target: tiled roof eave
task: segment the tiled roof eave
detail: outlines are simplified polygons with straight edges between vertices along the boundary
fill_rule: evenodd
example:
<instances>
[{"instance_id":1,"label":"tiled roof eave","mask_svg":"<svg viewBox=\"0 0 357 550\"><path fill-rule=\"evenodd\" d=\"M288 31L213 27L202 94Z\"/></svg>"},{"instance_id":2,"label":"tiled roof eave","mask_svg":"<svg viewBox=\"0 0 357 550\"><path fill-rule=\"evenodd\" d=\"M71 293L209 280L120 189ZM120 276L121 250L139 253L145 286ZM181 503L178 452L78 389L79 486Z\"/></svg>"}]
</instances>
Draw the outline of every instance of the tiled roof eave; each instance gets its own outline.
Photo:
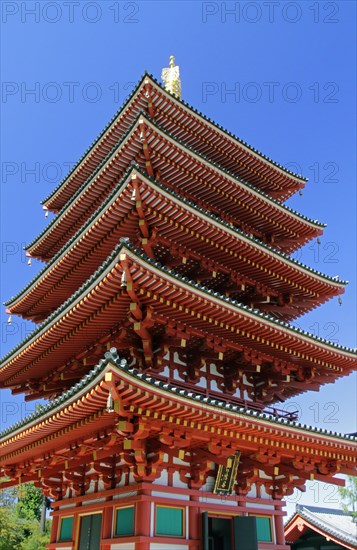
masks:
<instances>
[{"instance_id":1,"label":"tiled roof eave","mask_svg":"<svg viewBox=\"0 0 357 550\"><path fill-rule=\"evenodd\" d=\"M66 310L71 308L76 301L81 299L91 286L95 287L100 277L107 273L112 262L117 261L118 256L121 251L126 249L130 255L131 252L139 259L149 264L160 273L165 273L173 278L186 284L189 288L196 289L205 295L226 304L262 321L281 331L282 330L295 337L298 336L312 345L321 345L328 348L335 353L343 353L356 357L356 350L339 345L328 341L322 338L292 326L285 322L276 320L268 315L244 305L238 302L211 290L174 272L149 258L144 254L132 247L129 243L125 242L117 246L105 261L87 281L67 300L21 342L4 356L1 362L0 373L4 369L7 362L22 348L53 322L56 323Z\"/></svg>"},{"instance_id":2,"label":"tiled roof eave","mask_svg":"<svg viewBox=\"0 0 357 550\"><path fill-rule=\"evenodd\" d=\"M103 377L106 369L112 367L125 372L127 376L134 378L142 385L158 389L189 402L200 403L226 412L235 413L241 416L272 424L279 429L283 426L288 430L298 430L321 437L328 440L332 438L337 441L352 445L357 443L357 438L352 436L330 431L322 428L316 428L312 431L310 426L282 418L277 418L270 414L231 404L201 395L188 390L183 390L174 385L156 379L129 366L125 360L120 358L116 349L112 348L96 366L76 384L55 399L10 427L0 432L0 439L12 437L25 426L36 425L40 419L44 420L63 406L81 397L83 393L87 393L91 387L98 384Z\"/></svg>"},{"instance_id":3,"label":"tiled roof eave","mask_svg":"<svg viewBox=\"0 0 357 550\"><path fill-rule=\"evenodd\" d=\"M226 135L228 139L235 141L249 150L253 154L261 158L261 159L287 175L298 180L299 182L304 183L307 179L287 169L281 165L251 146L247 143L207 117L183 100L181 100L169 95L161 84L149 73L145 72L138 82L134 89L129 95L122 106L115 114L103 130L87 149L77 163L63 180L59 184L40 204L46 205L53 199L79 168L81 164L100 142L103 137L115 122L121 115L132 100L134 96L138 93L146 78L151 79L154 84L173 101L186 108L217 130Z\"/></svg>"},{"instance_id":4,"label":"tiled roof eave","mask_svg":"<svg viewBox=\"0 0 357 550\"><path fill-rule=\"evenodd\" d=\"M265 250L271 251L275 256L282 257L283 260L290 263L300 269L307 272L307 275L318 276L324 282L331 284L342 289L349 282L342 280L337 280L314 269L290 257L286 254L247 234L243 231L237 228L233 228L217 216L201 208L155 180L151 177L143 173L139 166L135 165L130 167L118 184L109 195L87 221L69 240L44 267L19 293L4 303L5 307L11 307L17 301L39 280L41 276L53 266L71 245L78 241L80 235L90 227L92 223L110 202L112 198L125 183L130 174L135 170L143 177L147 179L166 192L192 208L219 223L226 228L234 232L257 245Z\"/></svg>"},{"instance_id":5,"label":"tiled roof eave","mask_svg":"<svg viewBox=\"0 0 357 550\"><path fill-rule=\"evenodd\" d=\"M330 535L335 537L342 541L357 544L357 538L353 538L347 535L340 530L337 526L333 528L328 524L319 518L317 518L310 512L303 508L301 515L312 522L318 527L327 531ZM356 527L356 536L357 534L357 525Z\"/></svg>"},{"instance_id":6,"label":"tiled roof eave","mask_svg":"<svg viewBox=\"0 0 357 550\"><path fill-rule=\"evenodd\" d=\"M135 118L132 124L125 133L119 143L117 143L89 177L84 181L71 198L58 213L56 217L52 220L48 226L44 228L42 232L25 247L26 251L31 251L34 247L39 245L44 236L52 231L59 219L77 199L96 176L99 175L101 170L105 165L125 143L132 133L134 133L140 117L143 113L139 113Z\"/></svg>"},{"instance_id":7,"label":"tiled roof eave","mask_svg":"<svg viewBox=\"0 0 357 550\"><path fill-rule=\"evenodd\" d=\"M285 526L285 530L296 521L299 517L307 522L310 528L315 528L325 533L339 543L343 544L346 543L354 548L357 547L357 525L356 528L356 536L350 536L347 532L347 534L337 527L333 527L328 523L324 521L319 518L317 518L315 514L304 507L302 507L289 519Z\"/></svg>"},{"instance_id":8,"label":"tiled roof eave","mask_svg":"<svg viewBox=\"0 0 357 550\"><path fill-rule=\"evenodd\" d=\"M108 131L115 122L125 110L128 106L130 102L138 92L148 74L146 71L140 79L133 90L128 96L123 104L120 108L115 114L103 130L92 143L83 154L79 160L76 164L65 177L58 185L46 198L41 201L41 204L45 205L52 200L53 200L58 193L69 181L85 159L92 150L94 150L96 145L99 144L102 138ZM106 159L104 158L102 162Z\"/></svg>"},{"instance_id":9,"label":"tiled roof eave","mask_svg":"<svg viewBox=\"0 0 357 550\"><path fill-rule=\"evenodd\" d=\"M156 122L145 112L142 116L144 117L161 132L175 142L177 142L183 148L187 150L199 158L206 164L212 166L224 175L248 188L250 190L281 209L299 220L317 228L325 228L326 224L322 223L317 220L313 220L310 218L285 205L280 201L272 197L267 193L250 183L234 174L219 164L211 161L207 156L199 152L194 148L188 145L182 140L179 139L165 129Z\"/></svg>"},{"instance_id":10,"label":"tiled roof eave","mask_svg":"<svg viewBox=\"0 0 357 550\"><path fill-rule=\"evenodd\" d=\"M208 158L172 135L151 119L147 113L139 111L130 127L123 135L121 140L117 143L92 173L80 186L70 199L58 213L56 217L51 222L37 237L25 247L29 251L35 246L39 244L41 240L58 222L58 220L82 193L94 178L99 175L101 170L123 145L128 137L134 130L138 122L141 117L147 120L151 125L168 138L188 152L196 156L204 164L212 166L226 177L243 186L266 202L270 203L276 208L280 209L283 213L296 219L298 222L303 223L320 230L326 227L326 225L301 214L277 200L272 198L268 194L242 179L236 176L216 163L211 162Z\"/></svg>"},{"instance_id":11,"label":"tiled roof eave","mask_svg":"<svg viewBox=\"0 0 357 550\"><path fill-rule=\"evenodd\" d=\"M296 179L301 183L306 183L308 179L287 169L283 166L253 147L249 144L240 138L209 118L185 101L169 94L161 83L152 75L148 74L147 76L152 79L152 80L160 90L166 94L174 102L187 108L207 123L227 136L230 140L235 141L246 148L250 150L250 152L259 157L287 175Z\"/></svg>"}]
</instances>

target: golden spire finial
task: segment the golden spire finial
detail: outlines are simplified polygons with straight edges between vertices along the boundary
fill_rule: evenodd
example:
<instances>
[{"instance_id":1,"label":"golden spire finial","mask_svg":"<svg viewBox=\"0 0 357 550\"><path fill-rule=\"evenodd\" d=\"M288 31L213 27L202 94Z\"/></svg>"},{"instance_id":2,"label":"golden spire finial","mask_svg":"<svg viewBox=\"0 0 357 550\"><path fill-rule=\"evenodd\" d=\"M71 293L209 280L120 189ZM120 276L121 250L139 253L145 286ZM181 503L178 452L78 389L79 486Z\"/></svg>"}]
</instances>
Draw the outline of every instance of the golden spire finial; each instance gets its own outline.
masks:
<instances>
[{"instance_id":1,"label":"golden spire finial","mask_svg":"<svg viewBox=\"0 0 357 550\"><path fill-rule=\"evenodd\" d=\"M169 68L163 68L161 77L165 85L165 89L173 95L181 99L181 82L180 78L179 67L175 65L175 60L174 56L170 56L169 64Z\"/></svg>"}]
</instances>

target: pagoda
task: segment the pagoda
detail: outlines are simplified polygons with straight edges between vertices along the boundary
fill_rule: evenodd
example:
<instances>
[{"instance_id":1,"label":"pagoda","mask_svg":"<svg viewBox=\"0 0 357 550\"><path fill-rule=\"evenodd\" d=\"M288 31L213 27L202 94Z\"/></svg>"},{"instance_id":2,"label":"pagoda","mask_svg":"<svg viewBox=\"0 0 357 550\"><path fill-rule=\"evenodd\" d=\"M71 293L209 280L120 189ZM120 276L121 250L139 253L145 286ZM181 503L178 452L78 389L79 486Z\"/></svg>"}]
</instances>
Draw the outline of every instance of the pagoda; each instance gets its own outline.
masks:
<instances>
[{"instance_id":1,"label":"pagoda","mask_svg":"<svg viewBox=\"0 0 357 550\"><path fill-rule=\"evenodd\" d=\"M279 410L285 400L332 382L356 369L356 352L293 327L294 319L344 292L345 282L325 275L291 258L291 253L322 234L324 226L283 205L286 199L303 188L307 180L287 170L182 101L179 71L172 58L163 73L164 87L146 72L122 107L60 185L43 202L43 209L57 214L45 229L27 248L27 255L46 263L37 276L18 294L6 303L8 315L32 320L39 326L3 358L0 365L0 386L25 395L26 400L45 398L49 402L1 434L0 463L3 488L32 481L52 500L53 520L49 550L286 550L283 522L285 497L297 488L303 491L307 479L343 484L334 474L354 474L356 466L356 438L299 424L294 414Z\"/></svg>"}]
</instances>

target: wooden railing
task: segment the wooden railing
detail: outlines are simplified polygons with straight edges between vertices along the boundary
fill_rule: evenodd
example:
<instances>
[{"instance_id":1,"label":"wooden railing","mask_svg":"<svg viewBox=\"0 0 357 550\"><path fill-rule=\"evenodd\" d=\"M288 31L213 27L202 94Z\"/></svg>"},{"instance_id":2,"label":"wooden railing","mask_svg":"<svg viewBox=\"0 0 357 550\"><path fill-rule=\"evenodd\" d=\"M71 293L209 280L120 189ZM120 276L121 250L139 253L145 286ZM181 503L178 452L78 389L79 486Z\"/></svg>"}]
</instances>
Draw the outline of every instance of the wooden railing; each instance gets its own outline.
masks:
<instances>
[{"instance_id":1,"label":"wooden railing","mask_svg":"<svg viewBox=\"0 0 357 550\"><path fill-rule=\"evenodd\" d=\"M208 390L192 383L176 380L178 379L172 379L156 373L152 377L169 384L182 390L184 390L225 403L271 415L277 418L284 418L290 421L297 421L299 416L299 411L297 410L290 411L278 408L273 405L268 406L263 403L246 400L214 390Z\"/></svg>"}]
</instances>

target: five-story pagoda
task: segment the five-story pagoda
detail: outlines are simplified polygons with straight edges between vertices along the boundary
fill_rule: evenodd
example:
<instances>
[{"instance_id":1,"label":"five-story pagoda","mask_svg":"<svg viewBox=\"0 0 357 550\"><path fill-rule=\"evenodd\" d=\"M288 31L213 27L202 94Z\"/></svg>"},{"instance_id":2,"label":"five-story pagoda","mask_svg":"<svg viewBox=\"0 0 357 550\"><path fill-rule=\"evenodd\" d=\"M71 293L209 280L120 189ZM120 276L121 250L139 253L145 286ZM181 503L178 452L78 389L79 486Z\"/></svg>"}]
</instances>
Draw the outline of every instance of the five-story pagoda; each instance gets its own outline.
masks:
<instances>
[{"instance_id":1,"label":"five-story pagoda","mask_svg":"<svg viewBox=\"0 0 357 550\"><path fill-rule=\"evenodd\" d=\"M1 434L0 469L7 480L2 487L33 481L53 502L53 524L49 549L93 550L286 549L283 526L283 498L312 479L341 483L333 477L337 473L352 474L355 470L356 443L353 437L307 427L275 407L288 398L336 380L356 369L356 353L295 328L288 323L342 292L345 284L294 260L288 255L322 233L323 226L282 204L307 181L272 161L183 102L178 68L171 57L169 68L163 71L164 89L148 74L144 75L124 105L64 180L42 204L57 216L27 248L28 255L46 262L43 270L7 306L8 313L35 321L39 326L1 361L0 385L29 399L48 398L46 406Z\"/></svg>"}]
</instances>

